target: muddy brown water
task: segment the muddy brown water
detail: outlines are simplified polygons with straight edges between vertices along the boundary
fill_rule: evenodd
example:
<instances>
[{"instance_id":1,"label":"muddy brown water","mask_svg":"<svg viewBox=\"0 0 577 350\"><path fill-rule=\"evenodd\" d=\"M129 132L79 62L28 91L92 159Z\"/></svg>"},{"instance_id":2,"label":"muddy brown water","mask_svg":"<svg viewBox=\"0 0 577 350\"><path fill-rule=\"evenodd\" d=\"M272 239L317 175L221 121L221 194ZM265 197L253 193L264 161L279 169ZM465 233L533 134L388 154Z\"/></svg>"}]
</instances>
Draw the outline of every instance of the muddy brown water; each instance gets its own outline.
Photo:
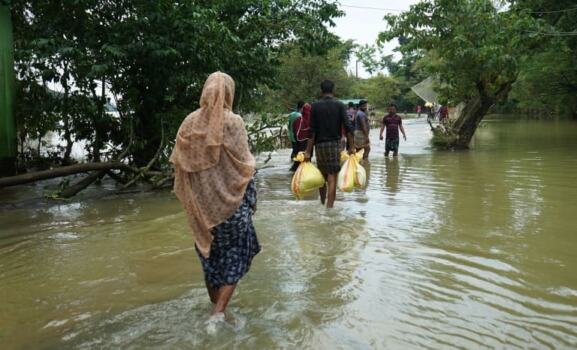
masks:
<instances>
[{"instance_id":1,"label":"muddy brown water","mask_svg":"<svg viewBox=\"0 0 577 350\"><path fill-rule=\"evenodd\" d=\"M54 205L28 205L14 209L4 206L0 214L0 348L5 349L493 349L577 349L577 124L568 122L487 121L476 136L472 150L465 152L442 152L430 150L428 126L420 119L406 121L409 142L401 142L401 155L397 160L383 158L383 144L373 135L368 189L349 194L339 194L335 210L327 211L314 200L295 201L289 190L288 151L275 153L270 166L258 174L259 208L254 222L264 250L256 257L250 273L243 279L230 307L238 322L236 328L218 324L215 332L207 331L208 302L199 265L180 205L170 192L82 200ZM1 190L3 204L41 193L41 185Z\"/></svg>"}]
</instances>

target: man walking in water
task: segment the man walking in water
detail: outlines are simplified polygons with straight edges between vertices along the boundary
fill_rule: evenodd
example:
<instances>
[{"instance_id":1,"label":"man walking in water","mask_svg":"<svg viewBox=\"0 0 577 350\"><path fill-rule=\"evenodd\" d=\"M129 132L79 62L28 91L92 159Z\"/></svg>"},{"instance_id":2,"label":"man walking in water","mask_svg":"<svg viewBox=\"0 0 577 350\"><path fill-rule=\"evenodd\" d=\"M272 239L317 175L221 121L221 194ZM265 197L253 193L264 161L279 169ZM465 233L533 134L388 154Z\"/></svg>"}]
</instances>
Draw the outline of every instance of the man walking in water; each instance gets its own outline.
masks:
<instances>
[{"instance_id":1,"label":"man walking in water","mask_svg":"<svg viewBox=\"0 0 577 350\"><path fill-rule=\"evenodd\" d=\"M390 151L393 151L393 155L394 157L398 156L399 140L399 129L402 133L405 141L406 141L406 134L404 128L402 124L402 120L400 116L396 114L397 110L397 106L393 103L390 103L388 109L388 114L383 119L381 123L380 136L380 140L383 140L383 132L386 127L385 154L385 156L388 157Z\"/></svg>"},{"instance_id":2,"label":"man walking in water","mask_svg":"<svg viewBox=\"0 0 577 350\"><path fill-rule=\"evenodd\" d=\"M329 208L333 207L336 194L336 181L340 166L339 142L341 135L341 131L344 127L349 148L349 153L354 153L354 148L352 132L353 132L353 127L348 117L345 105L334 98L333 94L334 90L334 84L331 80L326 80L321 83L322 99L312 104L310 123L310 127L311 137L308 141L305 157L306 162L310 160L314 145L316 153L317 166L323 175L326 181L325 186L319 189L322 204Z\"/></svg>"},{"instance_id":3,"label":"man walking in water","mask_svg":"<svg viewBox=\"0 0 577 350\"><path fill-rule=\"evenodd\" d=\"M302 118L302 110L305 104L303 101L299 101L297 104L296 110L289 114L288 120L287 133L292 146L292 152L290 157L291 161L300 151L304 151L306 147L306 142L299 142L297 138L298 128L295 128L295 125L300 118ZM293 161L293 165L290 169L293 173L298 168L299 162ZM300 121L298 124L301 125Z\"/></svg>"},{"instance_id":4,"label":"man walking in water","mask_svg":"<svg viewBox=\"0 0 577 350\"><path fill-rule=\"evenodd\" d=\"M367 101L361 100L359 103L359 109L356 115L354 122L354 139L355 147L357 152L364 148L363 160L367 162L370 150L370 143L369 132L370 128L368 118L366 113L367 111Z\"/></svg>"}]
</instances>

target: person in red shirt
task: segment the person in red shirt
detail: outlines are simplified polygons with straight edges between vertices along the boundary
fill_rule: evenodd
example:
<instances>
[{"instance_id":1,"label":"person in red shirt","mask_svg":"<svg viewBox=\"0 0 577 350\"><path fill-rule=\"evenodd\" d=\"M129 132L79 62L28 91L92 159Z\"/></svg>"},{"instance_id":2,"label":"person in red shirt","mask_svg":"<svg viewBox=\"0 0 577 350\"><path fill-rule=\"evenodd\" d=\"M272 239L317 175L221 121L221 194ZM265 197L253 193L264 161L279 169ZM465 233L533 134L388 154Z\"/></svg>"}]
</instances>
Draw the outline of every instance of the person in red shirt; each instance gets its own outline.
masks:
<instances>
[{"instance_id":1,"label":"person in red shirt","mask_svg":"<svg viewBox=\"0 0 577 350\"><path fill-rule=\"evenodd\" d=\"M445 105L443 105L440 109L439 113L440 117L440 122L444 124L444 123L448 122L448 107Z\"/></svg>"},{"instance_id":2,"label":"person in red shirt","mask_svg":"<svg viewBox=\"0 0 577 350\"><path fill-rule=\"evenodd\" d=\"M400 116L396 114L397 106L393 103L389 104L388 113L383 119L381 123L380 136L380 140L383 140L383 132L386 127L385 153L385 156L388 157L390 151L393 151L393 155L394 157L398 156L399 140L399 129L403 135L405 142L406 140L406 134L404 128L402 124L402 120Z\"/></svg>"}]
</instances>

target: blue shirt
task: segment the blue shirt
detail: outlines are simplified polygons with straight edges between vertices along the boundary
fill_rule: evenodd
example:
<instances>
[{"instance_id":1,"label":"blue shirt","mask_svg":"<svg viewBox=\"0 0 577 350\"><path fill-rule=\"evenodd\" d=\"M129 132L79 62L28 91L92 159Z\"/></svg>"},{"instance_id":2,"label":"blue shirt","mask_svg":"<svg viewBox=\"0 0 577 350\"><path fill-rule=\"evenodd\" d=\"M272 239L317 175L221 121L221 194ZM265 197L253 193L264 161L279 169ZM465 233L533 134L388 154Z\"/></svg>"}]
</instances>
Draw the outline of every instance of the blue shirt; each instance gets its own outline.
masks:
<instances>
[{"instance_id":1,"label":"blue shirt","mask_svg":"<svg viewBox=\"0 0 577 350\"><path fill-rule=\"evenodd\" d=\"M359 110L356 115L354 124L355 130L363 130L363 126L362 122L364 119L364 121L368 128L368 123L367 116L365 112L361 110Z\"/></svg>"}]
</instances>

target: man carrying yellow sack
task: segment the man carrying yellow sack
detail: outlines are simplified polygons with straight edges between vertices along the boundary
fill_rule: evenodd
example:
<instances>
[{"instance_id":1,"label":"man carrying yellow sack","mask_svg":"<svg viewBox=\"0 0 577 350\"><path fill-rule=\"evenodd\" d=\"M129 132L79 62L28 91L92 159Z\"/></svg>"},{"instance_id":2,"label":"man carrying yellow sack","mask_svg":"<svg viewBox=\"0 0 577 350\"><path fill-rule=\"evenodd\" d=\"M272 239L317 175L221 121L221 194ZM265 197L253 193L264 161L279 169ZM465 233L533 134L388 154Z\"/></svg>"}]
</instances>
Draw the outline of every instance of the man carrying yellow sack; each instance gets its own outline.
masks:
<instances>
[{"instance_id":1,"label":"man carrying yellow sack","mask_svg":"<svg viewBox=\"0 0 577 350\"><path fill-rule=\"evenodd\" d=\"M304 162L304 152L299 152L297 156L293 159L300 163L291 181L291 189L297 199L302 199L306 195L324 186L325 184L325 180L321 172L310 162Z\"/></svg>"},{"instance_id":2,"label":"man carrying yellow sack","mask_svg":"<svg viewBox=\"0 0 577 350\"><path fill-rule=\"evenodd\" d=\"M353 133L353 127L347 115L345 105L335 99L333 95L334 89L334 84L331 80L326 80L321 83L322 99L312 104L310 123L311 138L309 138L305 155L305 161L310 161L314 145L316 153L317 166L323 175L326 181L326 185L319 189L320 196L322 204L329 208L333 207L336 194L336 185L337 175L340 170L340 153L339 141L341 137L341 130L345 129L350 154L354 154Z\"/></svg>"}]
</instances>

